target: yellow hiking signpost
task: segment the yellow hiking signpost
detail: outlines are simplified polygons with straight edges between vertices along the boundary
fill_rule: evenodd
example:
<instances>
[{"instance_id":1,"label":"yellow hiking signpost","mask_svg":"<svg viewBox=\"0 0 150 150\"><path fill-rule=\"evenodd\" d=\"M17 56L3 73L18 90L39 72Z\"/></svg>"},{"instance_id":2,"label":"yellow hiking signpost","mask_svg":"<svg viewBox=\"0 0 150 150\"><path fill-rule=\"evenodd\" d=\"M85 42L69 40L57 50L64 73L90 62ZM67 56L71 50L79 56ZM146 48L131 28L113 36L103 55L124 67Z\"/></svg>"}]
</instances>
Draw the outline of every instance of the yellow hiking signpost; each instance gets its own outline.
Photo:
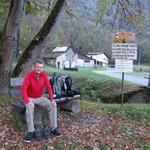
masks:
<instances>
[{"instance_id":1,"label":"yellow hiking signpost","mask_svg":"<svg viewBox=\"0 0 150 150\"><path fill-rule=\"evenodd\" d=\"M133 70L133 60L136 60L137 58L137 44L135 42L135 33L125 32L118 32L116 33L115 34L115 38L112 42L112 58L115 59L115 70L118 72L122 72L122 76L121 93L121 106L123 105L124 99L124 76L125 72L132 72Z\"/></svg>"}]
</instances>

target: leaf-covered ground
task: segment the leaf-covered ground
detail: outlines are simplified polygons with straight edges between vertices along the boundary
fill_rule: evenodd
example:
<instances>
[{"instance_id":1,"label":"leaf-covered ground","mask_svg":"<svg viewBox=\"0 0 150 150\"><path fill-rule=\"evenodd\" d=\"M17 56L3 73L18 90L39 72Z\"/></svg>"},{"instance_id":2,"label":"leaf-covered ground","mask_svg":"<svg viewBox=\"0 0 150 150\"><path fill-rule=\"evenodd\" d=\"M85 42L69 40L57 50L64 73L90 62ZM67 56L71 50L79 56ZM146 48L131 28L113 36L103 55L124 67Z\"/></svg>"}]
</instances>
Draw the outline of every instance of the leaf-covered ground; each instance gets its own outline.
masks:
<instances>
[{"instance_id":1,"label":"leaf-covered ground","mask_svg":"<svg viewBox=\"0 0 150 150\"><path fill-rule=\"evenodd\" d=\"M26 144L23 142L24 132L19 129L14 127L19 122L15 122L11 112L11 105L7 102L3 103L1 98L0 107L0 150L10 149L33 150L33 149L40 150L74 150L103 150L107 149L118 150L135 150L133 149L142 150L150 150L150 118L142 118L137 120L133 119L131 115L124 115L119 112L121 112L119 106L115 107L113 105L108 105L94 104L86 102L81 102L81 112L77 114L71 114L62 110L58 114L58 126L63 136L61 138L57 138L52 136L47 140L44 139L38 142L33 140L32 144ZM148 108L145 113L150 112Z\"/></svg>"}]
</instances>

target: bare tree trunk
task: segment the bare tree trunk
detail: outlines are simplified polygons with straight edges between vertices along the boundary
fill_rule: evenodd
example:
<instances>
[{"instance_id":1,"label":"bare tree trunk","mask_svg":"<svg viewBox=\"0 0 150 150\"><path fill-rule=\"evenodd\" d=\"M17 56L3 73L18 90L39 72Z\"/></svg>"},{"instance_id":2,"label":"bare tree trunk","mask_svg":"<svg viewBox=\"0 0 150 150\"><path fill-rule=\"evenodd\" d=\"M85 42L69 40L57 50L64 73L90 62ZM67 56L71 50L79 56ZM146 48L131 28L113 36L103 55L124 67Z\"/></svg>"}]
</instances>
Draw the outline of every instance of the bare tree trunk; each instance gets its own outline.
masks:
<instances>
[{"instance_id":1,"label":"bare tree trunk","mask_svg":"<svg viewBox=\"0 0 150 150\"><path fill-rule=\"evenodd\" d=\"M20 34L20 30L18 30L17 39L16 47L15 56L16 60L18 60L20 52L19 44Z\"/></svg>"},{"instance_id":2,"label":"bare tree trunk","mask_svg":"<svg viewBox=\"0 0 150 150\"><path fill-rule=\"evenodd\" d=\"M17 38L18 31L20 27L20 25L23 9L25 4L25 0L11 0L11 2L8 16L4 29L4 35L2 41L0 55L0 95L9 95L10 92L9 81L12 63L13 57L14 52L16 48Z\"/></svg>"},{"instance_id":3,"label":"bare tree trunk","mask_svg":"<svg viewBox=\"0 0 150 150\"><path fill-rule=\"evenodd\" d=\"M20 76L24 76L31 68L33 64L33 63L38 57L39 59L42 53L43 53L42 48L45 40L48 34L50 34L51 35L54 29L55 24L58 19L60 15L61 10L64 10L65 2L65 0L58 0L56 4L51 13L42 27L35 37L33 39L26 49L21 57L18 62L12 74L12 77Z\"/></svg>"}]
</instances>

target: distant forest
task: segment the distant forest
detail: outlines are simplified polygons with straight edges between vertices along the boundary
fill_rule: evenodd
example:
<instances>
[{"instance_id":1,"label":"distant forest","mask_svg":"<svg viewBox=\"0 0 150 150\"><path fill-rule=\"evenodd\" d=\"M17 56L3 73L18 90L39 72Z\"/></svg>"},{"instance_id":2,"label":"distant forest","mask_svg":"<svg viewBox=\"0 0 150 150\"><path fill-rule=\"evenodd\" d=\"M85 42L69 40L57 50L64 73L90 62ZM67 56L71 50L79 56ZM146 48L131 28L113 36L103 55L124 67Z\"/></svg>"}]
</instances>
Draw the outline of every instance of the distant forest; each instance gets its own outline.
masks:
<instances>
[{"instance_id":1,"label":"distant forest","mask_svg":"<svg viewBox=\"0 0 150 150\"><path fill-rule=\"evenodd\" d=\"M60 19L54 31L52 36L48 36L46 40L45 45L43 48L49 51L55 47L60 46L70 46L76 51L80 53L91 51L104 51L111 59L111 43L114 38L114 34L118 31L123 31L132 32L136 33L136 41L138 45L138 59L140 58L141 63L150 63L150 5L150 1L146 0L85 0L68 0L65 13L61 14ZM15 59L17 59L25 49L29 43L39 30L56 2L56 0L31 0L27 1L22 20L20 31L18 35L21 38L18 42L18 47L15 53ZM0 39L3 33L2 30L7 18L8 11L10 3L10 0L1 0L0 5Z\"/></svg>"}]
</instances>

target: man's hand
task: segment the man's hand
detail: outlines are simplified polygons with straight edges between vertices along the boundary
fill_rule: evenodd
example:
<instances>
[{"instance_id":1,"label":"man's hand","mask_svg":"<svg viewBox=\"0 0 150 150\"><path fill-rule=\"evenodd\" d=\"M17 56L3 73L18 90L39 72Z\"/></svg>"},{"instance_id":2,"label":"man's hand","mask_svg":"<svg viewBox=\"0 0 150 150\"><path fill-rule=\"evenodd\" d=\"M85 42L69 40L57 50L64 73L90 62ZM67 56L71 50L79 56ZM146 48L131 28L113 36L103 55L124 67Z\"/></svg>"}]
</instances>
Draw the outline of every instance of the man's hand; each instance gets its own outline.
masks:
<instances>
[{"instance_id":1,"label":"man's hand","mask_svg":"<svg viewBox=\"0 0 150 150\"><path fill-rule=\"evenodd\" d=\"M34 106L29 102L28 105L27 103L28 108L33 109Z\"/></svg>"},{"instance_id":2,"label":"man's hand","mask_svg":"<svg viewBox=\"0 0 150 150\"><path fill-rule=\"evenodd\" d=\"M51 102L54 107L57 107L57 105L55 101L53 99Z\"/></svg>"}]
</instances>

